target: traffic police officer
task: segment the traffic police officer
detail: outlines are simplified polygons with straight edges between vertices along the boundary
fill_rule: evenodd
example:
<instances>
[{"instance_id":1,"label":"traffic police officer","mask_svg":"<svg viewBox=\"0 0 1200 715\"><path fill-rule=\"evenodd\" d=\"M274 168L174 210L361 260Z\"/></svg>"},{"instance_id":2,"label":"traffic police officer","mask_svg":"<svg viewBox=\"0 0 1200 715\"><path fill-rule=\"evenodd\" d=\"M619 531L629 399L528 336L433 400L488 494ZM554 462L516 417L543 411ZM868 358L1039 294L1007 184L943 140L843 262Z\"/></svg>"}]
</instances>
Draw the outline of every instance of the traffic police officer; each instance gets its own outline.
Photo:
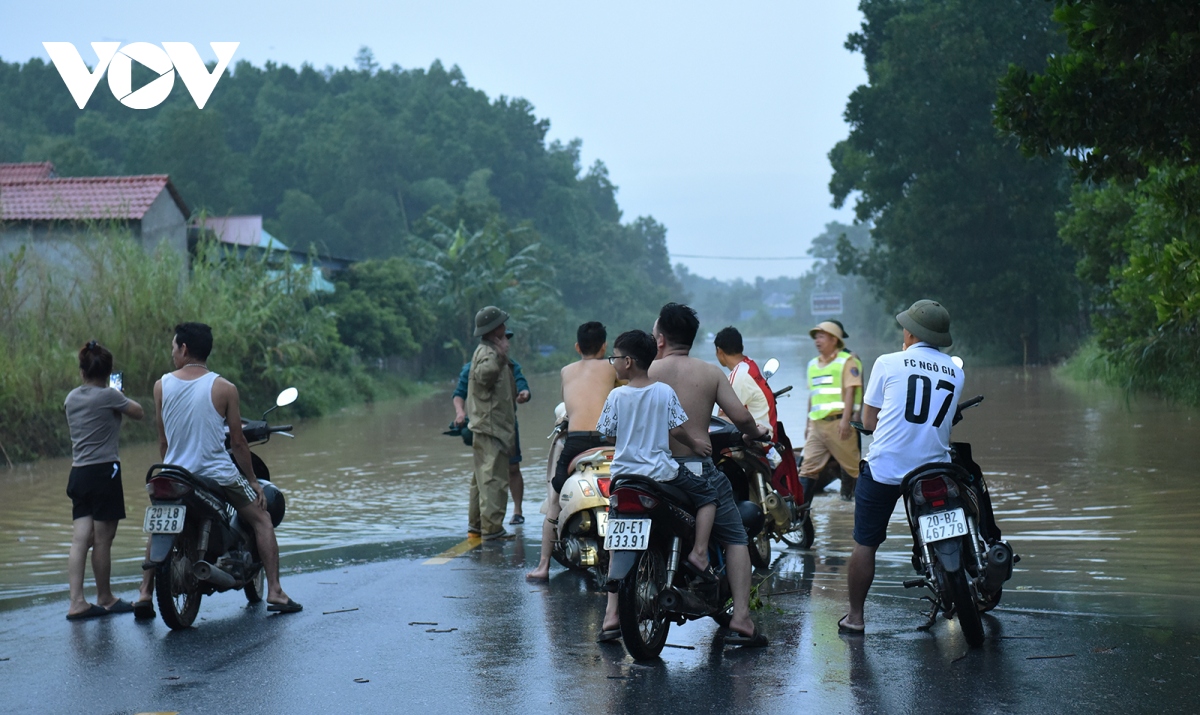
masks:
<instances>
[{"instance_id":1,"label":"traffic police officer","mask_svg":"<svg viewBox=\"0 0 1200 715\"><path fill-rule=\"evenodd\" d=\"M807 373L807 382L809 390L809 406L805 445L800 472L801 479L816 480L832 455L842 470L842 499L851 500L859 470L860 452L858 435L849 425L861 409L862 381L862 368L860 360L845 348L844 339L848 337L841 325L832 321L824 321L809 331L820 354L809 362Z\"/></svg>"}]
</instances>

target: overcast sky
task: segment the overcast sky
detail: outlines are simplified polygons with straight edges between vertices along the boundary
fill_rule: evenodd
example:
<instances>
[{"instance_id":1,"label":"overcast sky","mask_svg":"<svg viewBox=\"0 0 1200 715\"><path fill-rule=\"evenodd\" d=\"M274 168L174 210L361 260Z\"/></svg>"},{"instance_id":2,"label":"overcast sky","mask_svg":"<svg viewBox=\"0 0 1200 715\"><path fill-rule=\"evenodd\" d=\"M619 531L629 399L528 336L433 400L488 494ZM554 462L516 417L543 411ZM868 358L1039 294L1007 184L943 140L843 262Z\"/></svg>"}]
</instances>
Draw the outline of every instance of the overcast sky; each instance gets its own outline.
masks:
<instances>
[{"instance_id":1,"label":"overcast sky","mask_svg":"<svg viewBox=\"0 0 1200 715\"><path fill-rule=\"evenodd\" d=\"M843 49L845 38L861 21L856 2L807 0L732 2L531 2L511 0L368 1L106 2L71 0L35 3L1 0L0 59L11 62L46 56L41 41L72 41L91 62L90 41L191 41L207 60L215 60L209 41L240 41L235 61L346 66L361 46L369 46L382 66L427 67L435 58L461 67L469 83L493 97L502 94L530 99L538 116L551 119L550 139L582 138L585 167L599 157L608 167L626 220L649 214L667 226L671 256L697 274L722 278L800 275L809 262L778 260L803 253L829 220L851 221L852 211L830 207L828 150L848 132L841 116L849 93L866 80L861 57ZM676 254L757 257L753 262L680 257Z\"/></svg>"}]
</instances>

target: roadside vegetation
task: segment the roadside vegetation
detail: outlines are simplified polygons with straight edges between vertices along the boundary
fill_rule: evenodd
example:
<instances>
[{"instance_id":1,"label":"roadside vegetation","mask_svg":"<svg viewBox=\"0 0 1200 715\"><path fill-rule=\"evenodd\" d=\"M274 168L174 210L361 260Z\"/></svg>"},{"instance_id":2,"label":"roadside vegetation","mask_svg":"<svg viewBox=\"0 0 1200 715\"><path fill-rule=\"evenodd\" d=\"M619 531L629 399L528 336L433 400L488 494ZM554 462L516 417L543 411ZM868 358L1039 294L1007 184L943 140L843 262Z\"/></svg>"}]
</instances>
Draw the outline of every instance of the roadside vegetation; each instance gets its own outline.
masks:
<instances>
[{"instance_id":1,"label":"roadside vegetation","mask_svg":"<svg viewBox=\"0 0 1200 715\"><path fill-rule=\"evenodd\" d=\"M188 270L179 254L165 249L149 256L138 243L119 231L98 229L75 245L75 262L70 268L23 250L0 259L0 425L0 444L7 459L14 462L70 452L70 440L61 405L67 393L79 384L77 352L87 340L96 339L115 353L115 370L123 372L126 394L149 407L155 380L171 369L170 344L174 324L186 319L212 324L216 343L209 366L239 386L246 414L269 407L282 387L296 385L305 397L295 406L301 415L316 415L342 404L396 394L406 388L397 380L369 372L351 349L340 340L335 312L308 291L307 274L287 264L275 267L260 257L241 257L214 242L201 242ZM155 435L153 421L131 424L124 437L135 440Z\"/></svg>"}]
</instances>

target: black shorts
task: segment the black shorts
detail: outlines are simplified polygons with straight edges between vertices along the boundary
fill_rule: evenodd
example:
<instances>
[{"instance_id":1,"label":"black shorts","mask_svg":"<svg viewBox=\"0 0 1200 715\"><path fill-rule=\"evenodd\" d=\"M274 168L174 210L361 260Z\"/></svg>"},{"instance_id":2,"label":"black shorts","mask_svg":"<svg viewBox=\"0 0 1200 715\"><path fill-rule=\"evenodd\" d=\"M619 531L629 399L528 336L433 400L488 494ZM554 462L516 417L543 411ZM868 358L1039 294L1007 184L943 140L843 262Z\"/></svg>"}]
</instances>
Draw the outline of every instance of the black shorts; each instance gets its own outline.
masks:
<instances>
[{"instance_id":1,"label":"black shorts","mask_svg":"<svg viewBox=\"0 0 1200 715\"><path fill-rule=\"evenodd\" d=\"M510 465L516 464L520 464L522 457L520 445L519 430L519 423L514 423L514 450L510 457L509 461Z\"/></svg>"},{"instance_id":2,"label":"black shorts","mask_svg":"<svg viewBox=\"0 0 1200 715\"><path fill-rule=\"evenodd\" d=\"M900 497L900 485L883 484L875 481L872 477L868 462L863 461L855 490L855 515L853 533L853 538L856 543L869 547L877 547L885 541L888 523Z\"/></svg>"},{"instance_id":3,"label":"black shorts","mask_svg":"<svg viewBox=\"0 0 1200 715\"><path fill-rule=\"evenodd\" d=\"M90 517L97 521L117 521L126 517L121 476L120 462L106 462L98 464L72 467L68 480L67 495L73 502L72 519Z\"/></svg>"},{"instance_id":4,"label":"black shorts","mask_svg":"<svg viewBox=\"0 0 1200 715\"><path fill-rule=\"evenodd\" d=\"M556 465L555 475L551 481L552 486L555 493L561 493L562 488L568 476L568 471L571 461L577 456L585 451L606 445L606 440L597 433L568 433L562 452Z\"/></svg>"}]
</instances>

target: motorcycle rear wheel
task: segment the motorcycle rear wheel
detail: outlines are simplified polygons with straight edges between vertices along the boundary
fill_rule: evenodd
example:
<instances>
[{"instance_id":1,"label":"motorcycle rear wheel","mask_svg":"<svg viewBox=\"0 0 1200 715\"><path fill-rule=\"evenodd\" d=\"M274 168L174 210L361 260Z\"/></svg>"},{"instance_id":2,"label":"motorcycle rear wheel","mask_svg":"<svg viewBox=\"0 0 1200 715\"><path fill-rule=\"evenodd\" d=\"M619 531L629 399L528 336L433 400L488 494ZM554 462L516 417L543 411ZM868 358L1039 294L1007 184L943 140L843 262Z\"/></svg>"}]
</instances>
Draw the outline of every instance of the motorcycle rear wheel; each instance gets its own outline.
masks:
<instances>
[{"instance_id":1,"label":"motorcycle rear wheel","mask_svg":"<svg viewBox=\"0 0 1200 715\"><path fill-rule=\"evenodd\" d=\"M653 547L642 552L632 571L621 581L618 592L618 615L623 641L627 650L635 660L650 660L658 658L665 644L670 623L658 608L658 595L667 586L665 559L661 551Z\"/></svg>"},{"instance_id":2,"label":"motorcycle rear wheel","mask_svg":"<svg viewBox=\"0 0 1200 715\"><path fill-rule=\"evenodd\" d=\"M244 591L249 604L255 604L259 603L264 599L266 591L265 578L265 568L260 566L256 574L245 584Z\"/></svg>"},{"instance_id":3,"label":"motorcycle rear wheel","mask_svg":"<svg viewBox=\"0 0 1200 715\"><path fill-rule=\"evenodd\" d=\"M968 582L968 577L965 570L961 569L955 573L947 575L949 582L950 594L955 607L955 616L969 646L978 648L984 641L984 631L979 610L972 596Z\"/></svg>"},{"instance_id":4,"label":"motorcycle rear wheel","mask_svg":"<svg viewBox=\"0 0 1200 715\"><path fill-rule=\"evenodd\" d=\"M191 539L181 534L176 539L166 559L158 566L155 576L155 587L157 603L164 622L171 630L184 630L190 628L198 613L202 596L199 582L191 572L197 556L196 551Z\"/></svg>"}]
</instances>

